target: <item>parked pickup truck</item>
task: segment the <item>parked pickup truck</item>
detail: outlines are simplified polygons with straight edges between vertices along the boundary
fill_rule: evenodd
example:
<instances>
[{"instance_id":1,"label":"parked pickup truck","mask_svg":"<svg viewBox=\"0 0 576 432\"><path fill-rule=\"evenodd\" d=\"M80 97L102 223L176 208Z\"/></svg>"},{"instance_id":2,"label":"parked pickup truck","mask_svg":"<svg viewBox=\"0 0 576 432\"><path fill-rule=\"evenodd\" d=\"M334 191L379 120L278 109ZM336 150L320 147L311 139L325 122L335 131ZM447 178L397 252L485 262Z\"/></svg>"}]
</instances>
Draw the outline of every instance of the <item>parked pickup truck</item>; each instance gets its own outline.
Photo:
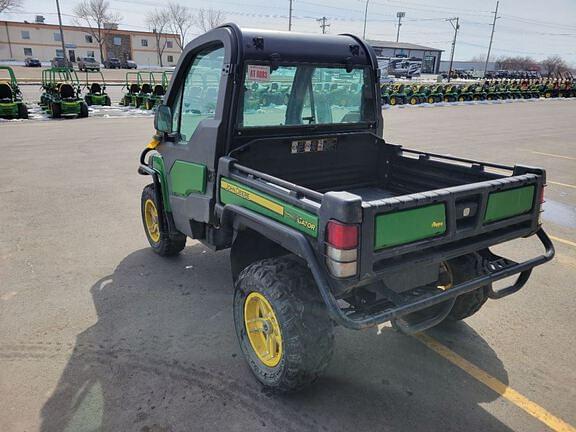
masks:
<instances>
[{"instance_id":1,"label":"parked pickup truck","mask_svg":"<svg viewBox=\"0 0 576 432\"><path fill-rule=\"evenodd\" d=\"M447 319L463 319L478 311L488 298L500 299L524 287L533 268L552 259L555 249L538 221L546 178L544 169L518 165L512 167L409 149L384 141L378 66L372 47L353 35L319 35L261 30L243 30L230 23L210 31L189 43L181 56L163 101L155 115L156 135L141 156L139 174L150 175L153 182L143 189L141 211L146 235L153 250L163 257L180 253L189 236L216 250L230 248L231 271L235 287L233 314L236 330L245 359L259 381L277 391L295 391L314 381L326 367L332 354L335 324L357 331L390 321L399 331L410 333L425 330ZM491 246L536 234L545 249L543 254L519 263L489 251ZM289 89L285 103L263 105L253 83ZM510 285L496 291L491 283L515 275ZM346 99L329 96L340 89L346 90Z\"/></svg>"}]
</instances>

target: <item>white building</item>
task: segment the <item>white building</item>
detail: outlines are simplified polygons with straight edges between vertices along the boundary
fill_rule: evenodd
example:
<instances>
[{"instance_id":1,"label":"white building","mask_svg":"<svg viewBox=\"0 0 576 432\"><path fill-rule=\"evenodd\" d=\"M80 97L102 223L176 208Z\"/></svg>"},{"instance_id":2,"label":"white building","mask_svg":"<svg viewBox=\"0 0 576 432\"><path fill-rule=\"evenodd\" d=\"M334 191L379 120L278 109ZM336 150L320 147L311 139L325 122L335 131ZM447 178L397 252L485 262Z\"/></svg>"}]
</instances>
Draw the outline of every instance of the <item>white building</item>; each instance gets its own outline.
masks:
<instances>
[{"instance_id":1,"label":"white building","mask_svg":"<svg viewBox=\"0 0 576 432\"><path fill-rule=\"evenodd\" d=\"M109 58L129 59L143 65L159 65L155 33L150 32L134 31L116 29L106 30L107 34L103 49L104 60L100 58L100 53L98 44L90 32L89 28L73 26L63 26L64 39L67 58L74 61L82 57L92 57L101 62ZM22 61L27 57L37 58L44 62L48 62L56 56L62 56L62 47L59 26L37 22L32 23L28 22L0 21L0 60L11 60ZM171 34L162 34L160 44L165 47L162 56L162 62L164 66L174 66L178 60L181 51L178 45L179 35Z\"/></svg>"}]
</instances>

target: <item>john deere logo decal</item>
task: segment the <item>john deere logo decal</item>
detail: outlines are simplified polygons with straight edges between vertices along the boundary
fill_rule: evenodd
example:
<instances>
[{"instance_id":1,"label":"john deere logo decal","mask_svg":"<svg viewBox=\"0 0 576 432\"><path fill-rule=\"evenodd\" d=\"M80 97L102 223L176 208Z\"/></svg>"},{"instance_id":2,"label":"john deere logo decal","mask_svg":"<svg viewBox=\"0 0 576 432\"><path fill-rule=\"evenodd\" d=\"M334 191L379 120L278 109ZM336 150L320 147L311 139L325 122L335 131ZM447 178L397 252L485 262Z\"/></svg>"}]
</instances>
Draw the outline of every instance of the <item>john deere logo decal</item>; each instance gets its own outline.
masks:
<instances>
[{"instance_id":1,"label":"john deere logo decal","mask_svg":"<svg viewBox=\"0 0 576 432\"><path fill-rule=\"evenodd\" d=\"M444 222L440 221L433 221L431 225L432 228L442 228L444 226Z\"/></svg>"},{"instance_id":2,"label":"john deere logo decal","mask_svg":"<svg viewBox=\"0 0 576 432\"><path fill-rule=\"evenodd\" d=\"M225 190L244 199L255 203L269 210L282 216L284 216L284 207L272 201L257 194L251 192L232 184L222 179L221 183L221 187Z\"/></svg>"}]
</instances>

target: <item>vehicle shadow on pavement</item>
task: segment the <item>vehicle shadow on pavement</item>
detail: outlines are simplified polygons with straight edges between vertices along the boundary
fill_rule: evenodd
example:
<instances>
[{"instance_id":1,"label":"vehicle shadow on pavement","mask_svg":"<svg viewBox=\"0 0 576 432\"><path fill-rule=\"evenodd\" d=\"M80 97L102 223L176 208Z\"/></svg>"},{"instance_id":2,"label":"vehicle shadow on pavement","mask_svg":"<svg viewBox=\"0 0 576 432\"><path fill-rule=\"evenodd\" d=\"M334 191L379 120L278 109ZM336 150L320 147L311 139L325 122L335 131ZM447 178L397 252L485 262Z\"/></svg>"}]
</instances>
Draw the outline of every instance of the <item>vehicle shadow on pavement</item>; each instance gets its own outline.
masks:
<instances>
[{"instance_id":1,"label":"vehicle shadow on pavement","mask_svg":"<svg viewBox=\"0 0 576 432\"><path fill-rule=\"evenodd\" d=\"M112 274L96 282L90 289L99 320L77 336L76 344L57 386L41 411L43 432L116 431L160 432L193 431L343 431L355 430L404 431L468 430L503 431L510 429L478 404L494 400L497 396L414 339L389 330L378 336L375 331L355 332L338 328L334 359L327 373L311 388L299 394L285 396L271 395L256 382L243 359L235 336L232 311L232 286L227 252L214 253L198 244L186 248L180 256L172 259L159 258L149 249L136 251L125 258ZM496 354L471 327L459 322L436 331L435 336L446 344L462 345L468 358L504 382L508 382L507 374Z\"/></svg>"}]
</instances>

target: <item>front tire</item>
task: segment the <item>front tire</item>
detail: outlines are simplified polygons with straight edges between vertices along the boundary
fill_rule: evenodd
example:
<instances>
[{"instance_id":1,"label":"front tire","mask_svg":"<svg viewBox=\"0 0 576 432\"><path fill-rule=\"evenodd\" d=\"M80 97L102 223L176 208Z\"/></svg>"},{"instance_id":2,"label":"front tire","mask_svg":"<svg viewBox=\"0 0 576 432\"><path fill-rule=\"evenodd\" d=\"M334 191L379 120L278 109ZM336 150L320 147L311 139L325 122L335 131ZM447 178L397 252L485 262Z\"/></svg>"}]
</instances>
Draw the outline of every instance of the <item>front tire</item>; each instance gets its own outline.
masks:
<instances>
[{"instance_id":1,"label":"front tire","mask_svg":"<svg viewBox=\"0 0 576 432\"><path fill-rule=\"evenodd\" d=\"M333 352L333 325L310 272L300 260L292 255L258 261L245 268L240 274L235 285L234 308L234 319L237 336L243 353L253 373L262 384L275 392L282 393L297 391L315 382L327 367Z\"/></svg>"},{"instance_id":2,"label":"front tire","mask_svg":"<svg viewBox=\"0 0 576 432\"><path fill-rule=\"evenodd\" d=\"M179 232L162 232L160 229L160 218L163 218L164 226L167 226L166 216L158 211L159 207L156 197L155 187L154 184L149 184L143 190L141 198L141 214L144 228L148 241L154 252L162 256L174 256L180 253L184 249L186 242L186 236Z\"/></svg>"}]
</instances>

